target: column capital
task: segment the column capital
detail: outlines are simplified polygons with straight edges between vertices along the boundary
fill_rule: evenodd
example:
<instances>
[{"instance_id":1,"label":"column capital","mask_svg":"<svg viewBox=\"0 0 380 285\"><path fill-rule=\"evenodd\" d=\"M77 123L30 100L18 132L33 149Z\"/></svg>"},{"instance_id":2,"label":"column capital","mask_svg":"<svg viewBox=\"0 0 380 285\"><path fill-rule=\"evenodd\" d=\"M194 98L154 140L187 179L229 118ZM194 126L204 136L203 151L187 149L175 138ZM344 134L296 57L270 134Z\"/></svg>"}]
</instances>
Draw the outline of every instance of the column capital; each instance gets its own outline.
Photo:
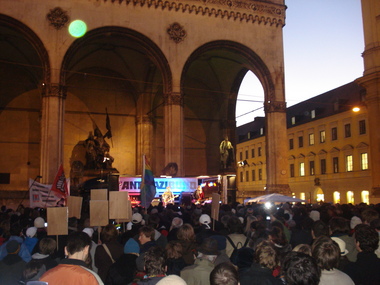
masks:
<instances>
[{"instance_id":1,"label":"column capital","mask_svg":"<svg viewBox=\"0 0 380 285\"><path fill-rule=\"evenodd\" d=\"M282 101L266 101L264 104L264 109L266 113L279 112L286 112L286 102Z\"/></svg>"},{"instance_id":2,"label":"column capital","mask_svg":"<svg viewBox=\"0 0 380 285\"><path fill-rule=\"evenodd\" d=\"M45 84L47 83L42 83L42 96L45 97L58 97L64 99L66 99L67 93L67 87L58 83L51 83Z\"/></svg>"},{"instance_id":3,"label":"column capital","mask_svg":"<svg viewBox=\"0 0 380 285\"><path fill-rule=\"evenodd\" d=\"M164 104L167 105L178 105L183 106L183 95L179 92L170 92L172 93L168 93L164 94Z\"/></svg>"}]
</instances>

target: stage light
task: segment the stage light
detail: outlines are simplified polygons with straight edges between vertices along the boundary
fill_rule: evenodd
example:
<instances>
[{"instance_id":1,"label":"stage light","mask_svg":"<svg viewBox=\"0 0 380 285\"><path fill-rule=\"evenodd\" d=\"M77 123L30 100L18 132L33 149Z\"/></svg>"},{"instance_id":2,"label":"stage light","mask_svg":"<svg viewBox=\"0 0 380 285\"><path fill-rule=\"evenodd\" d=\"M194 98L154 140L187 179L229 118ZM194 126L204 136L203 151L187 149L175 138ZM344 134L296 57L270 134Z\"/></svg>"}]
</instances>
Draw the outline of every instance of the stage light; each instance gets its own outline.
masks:
<instances>
[{"instance_id":1,"label":"stage light","mask_svg":"<svg viewBox=\"0 0 380 285\"><path fill-rule=\"evenodd\" d=\"M359 112L360 110L360 108L359 107L355 107L351 110L354 112Z\"/></svg>"}]
</instances>

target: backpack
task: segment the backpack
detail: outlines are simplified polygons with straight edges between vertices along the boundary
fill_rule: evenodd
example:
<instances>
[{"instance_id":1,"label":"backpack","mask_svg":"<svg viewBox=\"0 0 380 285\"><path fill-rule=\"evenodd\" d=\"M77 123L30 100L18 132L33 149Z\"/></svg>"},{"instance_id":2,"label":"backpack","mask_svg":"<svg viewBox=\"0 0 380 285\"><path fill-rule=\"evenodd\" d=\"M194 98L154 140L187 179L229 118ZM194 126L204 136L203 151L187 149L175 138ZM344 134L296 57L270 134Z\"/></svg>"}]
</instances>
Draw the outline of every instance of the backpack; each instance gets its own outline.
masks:
<instances>
[{"instance_id":1,"label":"backpack","mask_svg":"<svg viewBox=\"0 0 380 285\"><path fill-rule=\"evenodd\" d=\"M237 245L237 246L235 245L229 236L226 236L227 239L234 249L230 257L230 261L235 265L239 264L238 263L238 254L240 249L246 247L249 241L249 238L247 237L243 246L241 243L240 241ZM236 247L240 244L241 245L242 245L241 248Z\"/></svg>"}]
</instances>

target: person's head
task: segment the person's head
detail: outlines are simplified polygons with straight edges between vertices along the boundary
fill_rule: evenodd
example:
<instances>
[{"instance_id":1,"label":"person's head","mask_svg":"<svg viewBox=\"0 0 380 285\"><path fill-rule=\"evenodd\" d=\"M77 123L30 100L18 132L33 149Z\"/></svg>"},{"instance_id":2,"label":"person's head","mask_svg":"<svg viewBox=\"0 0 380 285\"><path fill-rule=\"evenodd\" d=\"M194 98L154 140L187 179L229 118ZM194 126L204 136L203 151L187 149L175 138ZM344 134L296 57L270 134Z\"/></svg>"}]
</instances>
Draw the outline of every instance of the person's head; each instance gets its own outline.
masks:
<instances>
[{"instance_id":1,"label":"person's head","mask_svg":"<svg viewBox=\"0 0 380 285\"><path fill-rule=\"evenodd\" d=\"M330 219L329 224L330 230L332 234L338 233L342 233L347 234L350 232L349 224L349 221L342 217L334 217Z\"/></svg>"},{"instance_id":2,"label":"person's head","mask_svg":"<svg viewBox=\"0 0 380 285\"><path fill-rule=\"evenodd\" d=\"M317 238L322 235L327 236L329 235L329 231L328 227L323 221L319 220L315 222L314 223L312 227L312 232L313 238Z\"/></svg>"},{"instance_id":3,"label":"person's head","mask_svg":"<svg viewBox=\"0 0 380 285\"><path fill-rule=\"evenodd\" d=\"M165 269L165 253L163 249L158 246L154 246L150 248L146 252L144 256L144 264L145 272L149 275L157 275L164 274L166 270Z\"/></svg>"},{"instance_id":4,"label":"person's head","mask_svg":"<svg viewBox=\"0 0 380 285\"><path fill-rule=\"evenodd\" d=\"M241 234L243 231L243 226L239 218L235 216L231 216L227 223L227 226L230 234L232 234L236 233Z\"/></svg>"},{"instance_id":5,"label":"person's head","mask_svg":"<svg viewBox=\"0 0 380 285\"><path fill-rule=\"evenodd\" d=\"M182 248L183 250L181 243L175 240L171 240L173 241L168 242L165 249L167 259L177 259L181 257L182 257Z\"/></svg>"},{"instance_id":6,"label":"person's head","mask_svg":"<svg viewBox=\"0 0 380 285\"><path fill-rule=\"evenodd\" d=\"M119 234L114 224L109 224L103 228L101 232L101 239L103 243L107 243L113 241L114 241L118 238L118 234Z\"/></svg>"},{"instance_id":7,"label":"person's head","mask_svg":"<svg viewBox=\"0 0 380 285\"><path fill-rule=\"evenodd\" d=\"M177 238L180 240L192 242L195 241L195 236L194 229L190 224L186 223L179 228L177 234Z\"/></svg>"},{"instance_id":8,"label":"person's head","mask_svg":"<svg viewBox=\"0 0 380 285\"><path fill-rule=\"evenodd\" d=\"M180 228L183 224L183 220L182 219L178 217L174 217L172 221L171 226L172 229L176 228Z\"/></svg>"},{"instance_id":9,"label":"person's head","mask_svg":"<svg viewBox=\"0 0 380 285\"><path fill-rule=\"evenodd\" d=\"M155 236L155 231L152 227L144 226L139 229L139 240L142 245L150 241L153 241Z\"/></svg>"},{"instance_id":10,"label":"person's head","mask_svg":"<svg viewBox=\"0 0 380 285\"><path fill-rule=\"evenodd\" d=\"M239 283L239 279L238 272L235 266L229 262L225 262L219 264L214 268L210 274L210 285L238 285Z\"/></svg>"},{"instance_id":11,"label":"person's head","mask_svg":"<svg viewBox=\"0 0 380 285\"><path fill-rule=\"evenodd\" d=\"M277 252L273 243L267 240L264 240L257 245L255 253L254 260L255 262L263 267L264 267L268 268L272 270L279 264L279 259L277 253Z\"/></svg>"},{"instance_id":12,"label":"person's head","mask_svg":"<svg viewBox=\"0 0 380 285\"><path fill-rule=\"evenodd\" d=\"M312 249L312 255L316 261L321 270L331 270L335 268L338 268L339 264L340 256L340 249L337 243L333 241L330 237L324 236L320 236L313 242Z\"/></svg>"},{"instance_id":13,"label":"person's head","mask_svg":"<svg viewBox=\"0 0 380 285\"><path fill-rule=\"evenodd\" d=\"M374 220L379 218L379 213L375 210L371 208L367 208L361 213L363 223L368 225Z\"/></svg>"},{"instance_id":14,"label":"person's head","mask_svg":"<svg viewBox=\"0 0 380 285\"><path fill-rule=\"evenodd\" d=\"M368 225L362 224L360 224L355 227L355 233L354 235L356 243L356 247L359 252L374 252L378 247L379 239L379 235L374 228Z\"/></svg>"},{"instance_id":15,"label":"person's head","mask_svg":"<svg viewBox=\"0 0 380 285\"><path fill-rule=\"evenodd\" d=\"M43 254L44 255L52 255L55 251L57 244L55 240L51 238L43 238L39 243L39 253Z\"/></svg>"},{"instance_id":16,"label":"person's head","mask_svg":"<svg viewBox=\"0 0 380 285\"><path fill-rule=\"evenodd\" d=\"M288 253L285 258L283 264L282 271L287 285L318 285L320 281L321 271L316 262L315 259L308 255L301 252L297 252L293 251Z\"/></svg>"},{"instance_id":17,"label":"person's head","mask_svg":"<svg viewBox=\"0 0 380 285\"><path fill-rule=\"evenodd\" d=\"M69 235L67 239L67 244L65 247L65 255L72 259L78 259L84 261L86 260L90 249L91 244L91 240L90 238L86 233L82 232L74 232L70 234Z\"/></svg>"},{"instance_id":18,"label":"person's head","mask_svg":"<svg viewBox=\"0 0 380 285\"><path fill-rule=\"evenodd\" d=\"M306 254L310 256L312 255L311 246L307 244L299 244L293 248L293 251L296 252L300 252Z\"/></svg>"}]
</instances>

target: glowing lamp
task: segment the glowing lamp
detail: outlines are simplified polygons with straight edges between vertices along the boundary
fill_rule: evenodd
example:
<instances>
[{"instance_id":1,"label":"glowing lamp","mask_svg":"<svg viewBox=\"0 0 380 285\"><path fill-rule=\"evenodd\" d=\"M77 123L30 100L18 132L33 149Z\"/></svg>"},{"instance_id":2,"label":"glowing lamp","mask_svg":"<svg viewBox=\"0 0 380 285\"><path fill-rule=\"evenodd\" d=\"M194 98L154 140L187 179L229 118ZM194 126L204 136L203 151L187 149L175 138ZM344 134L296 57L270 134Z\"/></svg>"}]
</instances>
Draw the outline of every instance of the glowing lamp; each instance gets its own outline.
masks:
<instances>
[{"instance_id":1,"label":"glowing lamp","mask_svg":"<svg viewBox=\"0 0 380 285\"><path fill-rule=\"evenodd\" d=\"M87 29L87 26L85 22L81 20L76 20L70 23L68 30L70 35L76 38L82 37L86 33Z\"/></svg>"},{"instance_id":2,"label":"glowing lamp","mask_svg":"<svg viewBox=\"0 0 380 285\"><path fill-rule=\"evenodd\" d=\"M360 108L359 107L355 107L351 110L354 112L359 112L360 110Z\"/></svg>"}]
</instances>

